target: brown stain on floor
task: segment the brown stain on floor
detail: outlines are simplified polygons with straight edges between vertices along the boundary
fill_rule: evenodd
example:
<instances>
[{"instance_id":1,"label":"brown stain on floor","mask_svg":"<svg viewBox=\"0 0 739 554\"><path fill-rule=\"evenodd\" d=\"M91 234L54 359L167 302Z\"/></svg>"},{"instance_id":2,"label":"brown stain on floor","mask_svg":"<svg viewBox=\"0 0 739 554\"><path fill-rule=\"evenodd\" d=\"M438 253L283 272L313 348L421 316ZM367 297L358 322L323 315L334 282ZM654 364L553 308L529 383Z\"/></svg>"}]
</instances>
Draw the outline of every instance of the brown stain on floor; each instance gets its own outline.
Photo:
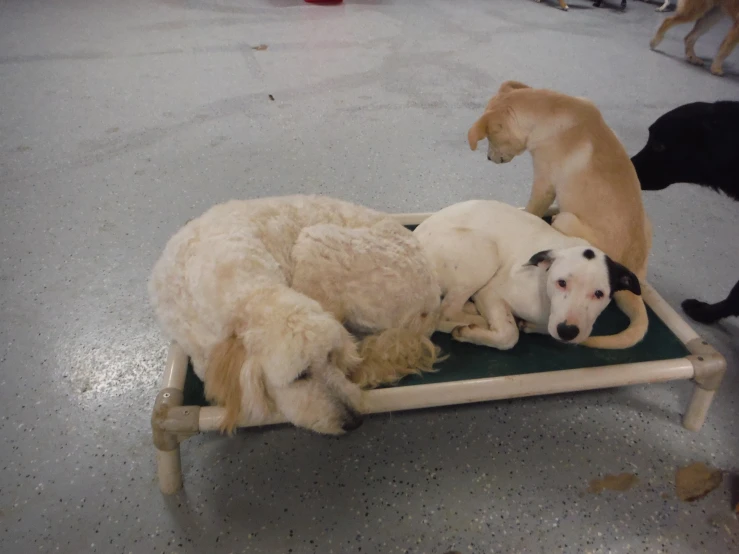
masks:
<instances>
[{"instance_id":1,"label":"brown stain on floor","mask_svg":"<svg viewBox=\"0 0 739 554\"><path fill-rule=\"evenodd\" d=\"M701 499L721 485L723 477L722 471L708 466L700 462L696 462L687 466L676 469L675 478L676 494L681 501L690 502Z\"/></svg>"},{"instance_id":2,"label":"brown stain on floor","mask_svg":"<svg viewBox=\"0 0 739 554\"><path fill-rule=\"evenodd\" d=\"M616 475L607 475L601 479L593 479L590 483L588 491L595 494L600 494L603 490L624 491L629 490L640 481L636 475L628 473L623 473Z\"/></svg>"}]
</instances>

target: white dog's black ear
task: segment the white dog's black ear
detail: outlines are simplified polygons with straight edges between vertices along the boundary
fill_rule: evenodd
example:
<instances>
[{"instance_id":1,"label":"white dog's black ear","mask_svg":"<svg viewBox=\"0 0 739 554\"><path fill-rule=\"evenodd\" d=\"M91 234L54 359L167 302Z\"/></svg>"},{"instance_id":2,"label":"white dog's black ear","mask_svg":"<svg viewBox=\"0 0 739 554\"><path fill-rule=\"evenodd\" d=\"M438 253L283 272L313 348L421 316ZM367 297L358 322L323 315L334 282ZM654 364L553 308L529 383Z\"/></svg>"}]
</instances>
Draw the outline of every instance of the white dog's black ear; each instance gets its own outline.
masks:
<instances>
[{"instance_id":1,"label":"white dog's black ear","mask_svg":"<svg viewBox=\"0 0 739 554\"><path fill-rule=\"evenodd\" d=\"M547 250L535 253L525 265L524 263L524 267L529 266L538 266L548 270L554 260L554 258L552 250Z\"/></svg>"},{"instance_id":2,"label":"white dog's black ear","mask_svg":"<svg viewBox=\"0 0 739 554\"><path fill-rule=\"evenodd\" d=\"M616 291L627 290L636 295L641 295L641 288L639 280L637 276L627 268L621 264L614 261L606 255L605 259L607 267L612 296Z\"/></svg>"}]
</instances>

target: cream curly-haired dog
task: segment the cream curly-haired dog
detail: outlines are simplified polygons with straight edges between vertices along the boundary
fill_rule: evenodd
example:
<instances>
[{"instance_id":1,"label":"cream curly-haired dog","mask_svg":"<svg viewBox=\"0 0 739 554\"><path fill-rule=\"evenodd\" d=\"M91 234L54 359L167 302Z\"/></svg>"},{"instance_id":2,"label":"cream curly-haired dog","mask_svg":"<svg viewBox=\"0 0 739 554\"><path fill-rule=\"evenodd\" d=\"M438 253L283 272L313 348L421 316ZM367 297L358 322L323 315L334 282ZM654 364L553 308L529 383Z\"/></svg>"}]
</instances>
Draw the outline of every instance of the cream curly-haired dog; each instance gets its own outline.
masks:
<instances>
[{"instance_id":1,"label":"cream curly-haired dog","mask_svg":"<svg viewBox=\"0 0 739 554\"><path fill-rule=\"evenodd\" d=\"M294 424L322 433L339 434L361 425L361 388L393 382L408 374L431 369L438 353L429 338L439 321L440 291L435 272L412 232L379 212L328 197L290 196L228 202L216 206L184 226L170 240L154 268L149 285L150 296L163 330L190 355L196 373L204 382L207 399L227 408L221 429L231 433L242 418L257 423L279 414Z\"/></svg>"}]
</instances>

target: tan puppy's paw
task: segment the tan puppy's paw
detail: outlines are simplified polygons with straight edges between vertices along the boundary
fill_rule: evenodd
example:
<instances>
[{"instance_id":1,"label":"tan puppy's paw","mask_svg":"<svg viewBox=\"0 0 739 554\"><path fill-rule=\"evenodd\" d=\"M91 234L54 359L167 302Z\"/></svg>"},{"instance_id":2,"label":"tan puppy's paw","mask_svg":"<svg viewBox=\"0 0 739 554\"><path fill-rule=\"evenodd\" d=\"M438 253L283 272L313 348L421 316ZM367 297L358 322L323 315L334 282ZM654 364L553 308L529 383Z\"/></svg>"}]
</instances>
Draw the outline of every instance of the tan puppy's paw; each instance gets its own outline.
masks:
<instances>
[{"instance_id":1,"label":"tan puppy's paw","mask_svg":"<svg viewBox=\"0 0 739 554\"><path fill-rule=\"evenodd\" d=\"M688 54L686 58L688 62L694 65L699 66L704 66L705 62L700 58L694 54Z\"/></svg>"},{"instance_id":2,"label":"tan puppy's paw","mask_svg":"<svg viewBox=\"0 0 739 554\"><path fill-rule=\"evenodd\" d=\"M713 64L710 69L711 73L717 76L723 76L724 74L722 67L719 65Z\"/></svg>"},{"instance_id":3,"label":"tan puppy's paw","mask_svg":"<svg viewBox=\"0 0 739 554\"><path fill-rule=\"evenodd\" d=\"M650 41L650 48L655 50L660 43L662 39L657 35L655 35Z\"/></svg>"}]
</instances>

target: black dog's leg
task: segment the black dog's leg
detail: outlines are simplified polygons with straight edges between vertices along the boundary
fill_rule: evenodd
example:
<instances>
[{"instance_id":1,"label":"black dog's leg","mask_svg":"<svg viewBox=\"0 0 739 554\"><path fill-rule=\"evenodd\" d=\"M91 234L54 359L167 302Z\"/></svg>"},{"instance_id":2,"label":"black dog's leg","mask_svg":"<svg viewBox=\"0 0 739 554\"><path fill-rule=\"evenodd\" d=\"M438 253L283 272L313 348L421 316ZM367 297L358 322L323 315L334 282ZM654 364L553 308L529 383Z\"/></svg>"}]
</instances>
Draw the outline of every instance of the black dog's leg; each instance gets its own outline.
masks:
<instances>
[{"instance_id":1,"label":"black dog's leg","mask_svg":"<svg viewBox=\"0 0 739 554\"><path fill-rule=\"evenodd\" d=\"M739 316L739 282L737 282L725 300L714 304L710 304L694 299L685 300L682 304L682 308L688 316L697 321L703 323L713 323L723 318L731 316Z\"/></svg>"},{"instance_id":2,"label":"black dog's leg","mask_svg":"<svg viewBox=\"0 0 739 554\"><path fill-rule=\"evenodd\" d=\"M601 6L602 2L602 0L595 0L595 2L593 2L593 7L595 7L597 8Z\"/></svg>"},{"instance_id":3,"label":"black dog's leg","mask_svg":"<svg viewBox=\"0 0 739 554\"><path fill-rule=\"evenodd\" d=\"M627 4L627 0L621 0L620 9L622 11L626 10Z\"/></svg>"}]
</instances>

